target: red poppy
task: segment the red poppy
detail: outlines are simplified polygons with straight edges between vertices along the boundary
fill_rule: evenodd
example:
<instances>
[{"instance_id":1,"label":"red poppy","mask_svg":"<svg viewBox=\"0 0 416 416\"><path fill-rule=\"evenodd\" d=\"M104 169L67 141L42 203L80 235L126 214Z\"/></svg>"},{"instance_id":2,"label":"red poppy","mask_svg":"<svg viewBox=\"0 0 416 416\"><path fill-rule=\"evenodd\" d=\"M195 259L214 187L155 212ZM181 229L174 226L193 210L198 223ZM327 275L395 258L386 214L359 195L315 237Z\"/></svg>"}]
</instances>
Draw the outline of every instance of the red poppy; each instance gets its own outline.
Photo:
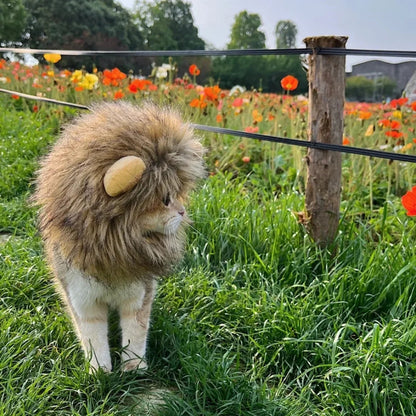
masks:
<instances>
[{"instance_id":1,"label":"red poppy","mask_svg":"<svg viewBox=\"0 0 416 416\"><path fill-rule=\"evenodd\" d=\"M388 130L390 131L386 131L385 134L386 136L391 137L397 139L402 138L404 134L403 133L396 130Z\"/></svg>"},{"instance_id":2,"label":"red poppy","mask_svg":"<svg viewBox=\"0 0 416 416\"><path fill-rule=\"evenodd\" d=\"M281 79L281 87L286 91L292 91L296 89L298 85L298 79L291 75L288 75Z\"/></svg>"},{"instance_id":3,"label":"red poppy","mask_svg":"<svg viewBox=\"0 0 416 416\"><path fill-rule=\"evenodd\" d=\"M386 127L390 127L391 121L388 119L382 119L377 123L381 126Z\"/></svg>"},{"instance_id":4,"label":"red poppy","mask_svg":"<svg viewBox=\"0 0 416 416\"><path fill-rule=\"evenodd\" d=\"M400 122L396 120L392 120L390 126L391 129L396 130L400 129L401 127L401 126Z\"/></svg>"},{"instance_id":5,"label":"red poppy","mask_svg":"<svg viewBox=\"0 0 416 416\"><path fill-rule=\"evenodd\" d=\"M198 76L200 73L200 69L196 66L198 65L193 64L191 65L190 65L189 69L189 73L193 76Z\"/></svg>"},{"instance_id":6,"label":"red poppy","mask_svg":"<svg viewBox=\"0 0 416 416\"><path fill-rule=\"evenodd\" d=\"M410 106L412 107L410 108L414 111L416 111L416 101L413 101Z\"/></svg>"},{"instance_id":7,"label":"red poppy","mask_svg":"<svg viewBox=\"0 0 416 416\"><path fill-rule=\"evenodd\" d=\"M407 211L407 215L410 216L416 216L416 186L414 186L411 191L409 191L404 195L402 196L401 201L403 206Z\"/></svg>"},{"instance_id":8,"label":"red poppy","mask_svg":"<svg viewBox=\"0 0 416 416\"><path fill-rule=\"evenodd\" d=\"M135 79L130 83L129 87L128 87L130 92L135 93L140 90L144 90L153 83L149 80L141 79Z\"/></svg>"},{"instance_id":9,"label":"red poppy","mask_svg":"<svg viewBox=\"0 0 416 416\"><path fill-rule=\"evenodd\" d=\"M399 108L405 104L407 103L408 99L409 98L403 97L402 98L396 99L391 100L390 105L391 108Z\"/></svg>"}]
</instances>

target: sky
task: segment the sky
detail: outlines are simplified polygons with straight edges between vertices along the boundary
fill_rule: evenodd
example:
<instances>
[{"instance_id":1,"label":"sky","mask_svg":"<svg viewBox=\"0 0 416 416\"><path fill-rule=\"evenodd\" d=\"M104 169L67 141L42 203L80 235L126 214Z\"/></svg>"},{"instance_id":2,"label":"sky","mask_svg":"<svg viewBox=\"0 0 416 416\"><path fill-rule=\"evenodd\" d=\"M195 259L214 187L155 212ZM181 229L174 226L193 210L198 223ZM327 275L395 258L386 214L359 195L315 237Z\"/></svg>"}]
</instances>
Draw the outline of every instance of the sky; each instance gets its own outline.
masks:
<instances>
[{"instance_id":1,"label":"sky","mask_svg":"<svg viewBox=\"0 0 416 416\"><path fill-rule=\"evenodd\" d=\"M230 39L231 28L237 15L244 10L250 13L255 13L260 16L262 23L261 30L266 34L266 47L275 48L274 28L279 20L291 20L296 26L298 31L297 40L297 47L304 48L303 38L311 36L330 35L348 36L347 48L356 49L368 49L385 50L416 51L416 0L257 0L185 0L190 3L195 25L199 31L199 36L207 43L217 49L224 49ZM404 59L393 58L358 56L347 56L347 70L351 70L351 65L373 59L378 59L390 62L397 62ZM124 7L130 9L134 6L135 0L116 0Z\"/></svg>"}]
</instances>

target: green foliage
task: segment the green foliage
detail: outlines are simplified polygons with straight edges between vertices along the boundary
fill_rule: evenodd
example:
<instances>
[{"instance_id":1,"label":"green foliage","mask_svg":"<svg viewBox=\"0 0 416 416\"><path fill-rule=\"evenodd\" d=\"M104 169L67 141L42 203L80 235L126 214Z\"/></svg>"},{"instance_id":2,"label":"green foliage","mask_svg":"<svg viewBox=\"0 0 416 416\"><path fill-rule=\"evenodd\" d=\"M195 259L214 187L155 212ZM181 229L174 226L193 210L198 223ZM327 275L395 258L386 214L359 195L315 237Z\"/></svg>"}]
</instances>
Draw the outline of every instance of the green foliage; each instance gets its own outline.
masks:
<instances>
[{"instance_id":1,"label":"green foliage","mask_svg":"<svg viewBox=\"0 0 416 416\"><path fill-rule=\"evenodd\" d=\"M214 59L213 63L212 78L218 80L222 88L231 88L235 85L241 85L248 89L255 89L263 91L281 92L280 79L289 74L295 76L300 83L296 93L306 93L308 89L306 75L302 67L300 57L296 56L259 56L243 56L223 57ZM259 15L242 11L236 18L231 31L231 40L227 47L233 49L265 48L265 34L258 29L262 23ZM296 42L297 27L290 21L280 21L276 28L277 43L285 42L285 46L278 47L292 47Z\"/></svg>"},{"instance_id":2,"label":"green foliage","mask_svg":"<svg viewBox=\"0 0 416 416\"><path fill-rule=\"evenodd\" d=\"M150 50L205 50L205 42L199 37L197 28L194 24L190 3L180 0L160 0L154 3L146 2L137 2L135 7L134 18L145 40L145 47ZM211 66L211 60L208 58L182 57L176 57L175 62L179 76L187 72L190 65L196 63L199 67L204 69L204 74L209 74ZM159 64L165 63L168 57L152 58L152 62Z\"/></svg>"},{"instance_id":3,"label":"green foliage","mask_svg":"<svg viewBox=\"0 0 416 416\"><path fill-rule=\"evenodd\" d=\"M283 92L279 81L285 76L290 74L296 77L300 81L296 93L306 93L308 89L306 74L302 66L300 58L296 56L239 56L237 57L228 57L216 58L213 62L212 74L213 78L219 81L221 87L227 89L231 88L235 85L240 85L250 89L255 89L267 92Z\"/></svg>"},{"instance_id":4,"label":"green foliage","mask_svg":"<svg viewBox=\"0 0 416 416\"><path fill-rule=\"evenodd\" d=\"M24 0L29 17L28 22L28 31L30 35L27 43L31 48L52 49L101 50L133 50L142 49L144 45L144 38L134 23L131 14L113 0L70 0L63 2L59 0ZM93 61L99 68L113 67L118 65L126 70L133 61L125 60L124 64L114 58L102 56L94 60L86 57L64 57L59 64L65 67L80 68L83 64L91 69Z\"/></svg>"},{"instance_id":5,"label":"green foliage","mask_svg":"<svg viewBox=\"0 0 416 416\"><path fill-rule=\"evenodd\" d=\"M145 38L147 48L151 50L196 50L205 49L205 43L198 35L198 30L195 26L193 20L190 3L180 0L160 0L155 3L145 3L137 5L136 17L139 23Z\"/></svg>"},{"instance_id":6,"label":"green foliage","mask_svg":"<svg viewBox=\"0 0 416 416\"><path fill-rule=\"evenodd\" d=\"M0 0L0 46L8 46L16 44L19 44L24 41L26 25L27 14L22 0Z\"/></svg>"},{"instance_id":7,"label":"green foliage","mask_svg":"<svg viewBox=\"0 0 416 416\"><path fill-rule=\"evenodd\" d=\"M362 101L370 100L373 96L374 90L374 85L372 81L362 76L353 76L346 79L346 91L345 93L347 98L351 100Z\"/></svg>"},{"instance_id":8,"label":"green foliage","mask_svg":"<svg viewBox=\"0 0 416 416\"><path fill-rule=\"evenodd\" d=\"M235 21L231 30L231 39L227 47L229 49L257 49L265 48L265 36L263 32L259 30L262 23L259 14L250 14L246 11L242 11L235 17Z\"/></svg>"},{"instance_id":9,"label":"green foliage","mask_svg":"<svg viewBox=\"0 0 416 416\"><path fill-rule=\"evenodd\" d=\"M379 101L398 96L397 85L394 81L387 77L384 77L373 80L371 80L363 76L354 76L346 78L346 98L355 101Z\"/></svg>"},{"instance_id":10,"label":"green foliage","mask_svg":"<svg viewBox=\"0 0 416 416\"><path fill-rule=\"evenodd\" d=\"M276 43L276 48L295 48L296 46L297 27L292 21L288 20L283 20L278 22L275 29Z\"/></svg>"}]
</instances>

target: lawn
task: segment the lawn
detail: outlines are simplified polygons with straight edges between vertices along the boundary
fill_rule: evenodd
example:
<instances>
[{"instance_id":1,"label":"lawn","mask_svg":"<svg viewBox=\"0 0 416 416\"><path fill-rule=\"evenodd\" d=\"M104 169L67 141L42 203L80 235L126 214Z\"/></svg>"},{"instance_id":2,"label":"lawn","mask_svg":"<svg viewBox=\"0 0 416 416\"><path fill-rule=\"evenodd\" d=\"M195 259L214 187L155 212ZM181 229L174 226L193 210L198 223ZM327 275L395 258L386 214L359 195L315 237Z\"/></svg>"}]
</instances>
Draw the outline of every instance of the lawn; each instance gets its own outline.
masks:
<instances>
[{"instance_id":1,"label":"lawn","mask_svg":"<svg viewBox=\"0 0 416 416\"><path fill-rule=\"evenodd\" d=\"M414 168L395 162L368 160L360 156L345 156L343 168L344 186L340 227L335 245L326 250L318 249L299 222L296 214L304 209L303 151L272 144L261 144L229 137L205 136L209 176L192 196L189 209L193 220L185 258L172 275L161 283L153 311L148 351L149 371L142 373L89 374L72 327L51 284L36 227L36 210L27 204L38 159L55 140L61 124L75 115L76 111L43 104L34 110L33 103L2 96L0 100L0 328L0 415L133 415L246 416L416 415L416 317L415 312L416 220L407 216L398 197L411 187ZM300 106L283 107L280 115L290 121L286 126L264 113L262 119L250 110L242 113L261 130L269 121L271 132L302 136L304 116ZM239 116L238 107L232 100L217 119L217 108L187 107L187 114L202 123L208 117L224 124L224 117ZM372 120L355 108L355 124L346 118L346 133L351 140L367 140L358 131L366 131ZM383 126L377 127L379 140L384 140ZM287 108L299 115L292 119ZM116 361L119 351L115 346L113 352Z\"/></svg>"}]
</instances>

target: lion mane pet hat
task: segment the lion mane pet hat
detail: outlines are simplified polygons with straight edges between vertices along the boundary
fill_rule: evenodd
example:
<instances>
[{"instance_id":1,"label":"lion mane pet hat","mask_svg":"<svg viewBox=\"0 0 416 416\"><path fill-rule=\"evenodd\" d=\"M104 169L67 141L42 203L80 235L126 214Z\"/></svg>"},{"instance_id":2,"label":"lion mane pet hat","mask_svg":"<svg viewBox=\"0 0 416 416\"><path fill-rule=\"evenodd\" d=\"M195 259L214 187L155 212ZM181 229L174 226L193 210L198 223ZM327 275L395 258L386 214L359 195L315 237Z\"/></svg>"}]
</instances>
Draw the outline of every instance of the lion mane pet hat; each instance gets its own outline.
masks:
<instances>
[{"instance_id":1,"label":"lion mane pet hat","mask_svg":"<svg viewBox=\"0 0 416 416\"><path fill-rule=\"evenodd\" d=\"M186 235L181 230L168 238L156 233L146 234L142 228L140 218L157 211L161 201L171 197L183 201L199 179L205 176L203 161L203 149L191 126L183 121L179 113L169 108L147 103L138 106L125 102L114 102L94 105L89 113L85 113L64 128L60 138L41 163L34 200L39 207L39 227L45 243L45 250L53 268L72 267L109 284L113 281L153 278L166 273L182 256Z\"/></svg>"}]
</instances>

